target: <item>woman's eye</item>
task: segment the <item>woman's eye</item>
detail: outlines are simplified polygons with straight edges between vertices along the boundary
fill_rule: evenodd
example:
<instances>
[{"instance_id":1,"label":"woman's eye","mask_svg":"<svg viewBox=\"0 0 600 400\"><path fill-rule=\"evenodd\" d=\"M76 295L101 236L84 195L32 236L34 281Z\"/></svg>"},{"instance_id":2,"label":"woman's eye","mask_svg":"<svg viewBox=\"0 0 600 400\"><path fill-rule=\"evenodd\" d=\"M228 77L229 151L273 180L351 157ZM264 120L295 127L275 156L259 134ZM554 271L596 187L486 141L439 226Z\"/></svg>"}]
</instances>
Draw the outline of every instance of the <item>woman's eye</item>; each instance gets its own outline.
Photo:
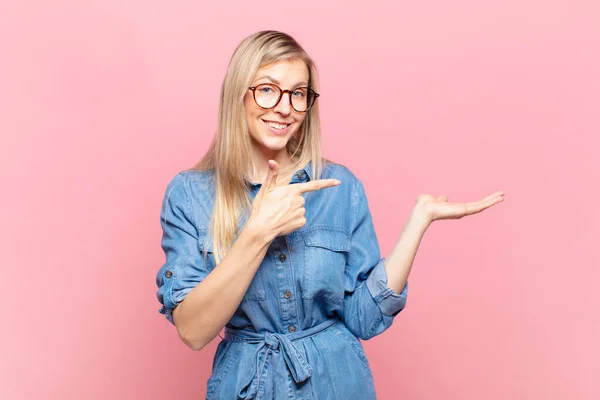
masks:
<instances>
[{"instance_id":1,"label":"woman's eye","mask_svg":"<svg viewBox=\"0 0 600 400\"><path fill-rule=\"evenodd\" d=\"M304 97L304 92L302 91L294 91L293 94L294 98L295 97L301 98Z\"/></svg>"},{"instance_id":2,"label":"woman's eye","mask_svg":"<svg viewBox=\"0 0 600 400\"><path fill-rule=\"evenodd\" d=\"M260 88L261 89L259 90L263 93L267 94L272 92L272 88L268 87L264 87Z\"/></svg>"}]
</instances>

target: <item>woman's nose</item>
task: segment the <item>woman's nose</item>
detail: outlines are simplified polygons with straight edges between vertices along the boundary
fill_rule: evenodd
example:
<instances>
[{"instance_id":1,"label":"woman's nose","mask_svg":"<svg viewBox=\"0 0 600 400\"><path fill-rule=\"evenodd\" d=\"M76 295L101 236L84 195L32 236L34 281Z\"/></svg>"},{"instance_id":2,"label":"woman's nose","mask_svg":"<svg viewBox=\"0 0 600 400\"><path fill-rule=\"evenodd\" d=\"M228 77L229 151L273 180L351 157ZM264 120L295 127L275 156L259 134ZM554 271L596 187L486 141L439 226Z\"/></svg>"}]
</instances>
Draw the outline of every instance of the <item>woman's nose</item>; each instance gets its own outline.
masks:
<instances>
[{"instance_id":1,"label":"woman's nose","mask_svg":"<svg viewBox=\"0 0 600 400\"><path fill-rule=\"evenodd\" d=\"M279 103L278 103L274 109L274 111L284 115L286 115L290 114L292 108L290 102L290 97L288 93L287 92L282 94L282 96Z\"/></svg>"}]
</instances>

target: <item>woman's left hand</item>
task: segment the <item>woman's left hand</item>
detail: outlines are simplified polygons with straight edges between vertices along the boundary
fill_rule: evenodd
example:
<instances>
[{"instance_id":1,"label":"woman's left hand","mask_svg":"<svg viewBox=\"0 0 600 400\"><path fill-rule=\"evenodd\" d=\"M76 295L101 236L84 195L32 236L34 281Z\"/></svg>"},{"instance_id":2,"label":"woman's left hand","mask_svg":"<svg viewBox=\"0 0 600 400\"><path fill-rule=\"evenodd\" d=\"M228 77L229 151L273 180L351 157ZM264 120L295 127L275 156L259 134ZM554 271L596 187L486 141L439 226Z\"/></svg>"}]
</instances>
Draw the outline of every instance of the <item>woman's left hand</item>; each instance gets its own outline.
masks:
<instances>
[{"instance_id":1,"label":"woman's left hand","mask_svg":"<svg viewBox=\"0 0 600 400\"><path fill-rule=\"evenodd\" d=\"M415 207L414 212L422 215L429 223L441 219L459 219L465 216L478 213L504 200L504 191L498 191L476 202L462 203L448 203L448 196L440 196L436 197L425 194L418 196Z\"/></svg>"}]
</instances>

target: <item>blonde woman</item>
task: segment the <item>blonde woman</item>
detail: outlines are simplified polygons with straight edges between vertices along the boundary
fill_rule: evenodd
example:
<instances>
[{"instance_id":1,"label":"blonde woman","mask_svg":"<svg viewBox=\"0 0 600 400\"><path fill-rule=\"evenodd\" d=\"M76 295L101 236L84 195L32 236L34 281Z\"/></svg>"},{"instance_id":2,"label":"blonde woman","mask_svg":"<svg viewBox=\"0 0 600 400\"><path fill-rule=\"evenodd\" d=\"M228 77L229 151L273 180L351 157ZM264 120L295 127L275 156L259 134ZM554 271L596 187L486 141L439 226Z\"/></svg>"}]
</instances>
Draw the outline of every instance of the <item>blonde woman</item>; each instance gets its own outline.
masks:
<instances>
[{"instance_id":1,"label":"blonde woman","mask_svg":"<svg viewBox=\"0 0 600 400\"><path fill-rule=\"evenodd\" d=\"M157 274L158 298L163 306L160 311L175 326L182 341L193 350L201 350L225 328L225 334L217 348L208 385L206 399L376 399L372 374L360 340L367 340L385 331L406 304L408 275L421 238L432 221L477 213L504 199L500 191L476 203L449 204L446 197L419 196L407 224L390 256L382 259L363 185L348 168L321 158L317 71L312 60L293 38L279 31L262 31L245 38L235 50L222 85L217 132L204 158L192 169L177 174L167 187L161 214L162 244L167 260Z\"/></svg>"}]
</instances>

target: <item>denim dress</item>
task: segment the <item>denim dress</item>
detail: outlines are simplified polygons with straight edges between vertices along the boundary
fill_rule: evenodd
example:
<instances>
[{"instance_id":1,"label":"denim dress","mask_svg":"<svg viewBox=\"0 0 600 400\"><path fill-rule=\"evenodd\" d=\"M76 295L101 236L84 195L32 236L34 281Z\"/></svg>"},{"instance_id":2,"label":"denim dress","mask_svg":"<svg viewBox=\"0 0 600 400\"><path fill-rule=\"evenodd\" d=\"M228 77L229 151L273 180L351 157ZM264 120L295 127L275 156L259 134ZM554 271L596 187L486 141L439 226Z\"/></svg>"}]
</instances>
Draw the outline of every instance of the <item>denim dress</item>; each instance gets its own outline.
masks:
<instances>
[{"instance_id":1,"label":"denim dress","mask_svg":"<svg viewBox=\"0 0 600 400\"><path fill-rule=\"evenodd\" d=\"M408 284L399 295L387 286L387 278L364 188L360 180L345 166L329 162L324 165L322 178L338 178L341 185L304 193L307 224L297 230L274 239L235 313L225 327L225 334L217 347L207 388L206 399L227 399L368 400L376 398L372 373L360 339L367 340L381 333L391 326L394 318L406 305ZM157 273L157 297L162 306L159 311L173 324L172 311L215 267L212 245L208 232L215 192L213 171L184 171L176 175L167 186L160 218L163 231L162 246L167 260ZM311 162L306 167L297 171L289 184L311 181ZM249 183L251 200L257 193L262 183Z\"/></svg>"}]
</instances>

